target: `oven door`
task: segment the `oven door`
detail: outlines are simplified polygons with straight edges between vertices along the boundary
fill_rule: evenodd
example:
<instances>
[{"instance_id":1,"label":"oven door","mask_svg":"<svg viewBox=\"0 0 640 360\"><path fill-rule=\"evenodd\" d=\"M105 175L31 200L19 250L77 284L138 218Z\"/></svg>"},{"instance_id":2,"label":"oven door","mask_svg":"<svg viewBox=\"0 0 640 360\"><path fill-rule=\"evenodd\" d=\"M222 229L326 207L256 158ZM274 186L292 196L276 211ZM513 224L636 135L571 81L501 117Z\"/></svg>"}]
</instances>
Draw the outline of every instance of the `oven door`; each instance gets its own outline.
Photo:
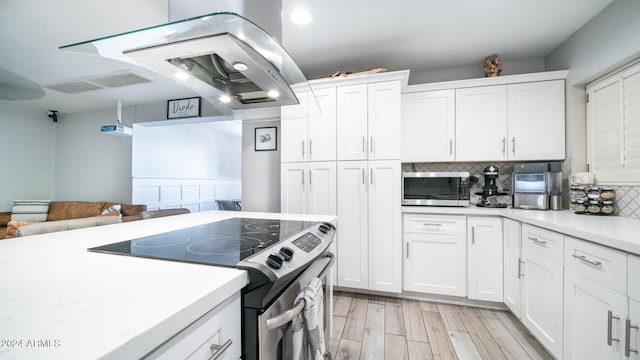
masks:
<instances>
[{"instance_id":1,"label":"oven door","mask_svg":"<svg viewBox=\"0 0 640 360\"><path fill-rule=\"evenodd\" d=\"M299 292L314 278L320 278L323 283L324 306L323 311L323 319L325 343L328 347L330 330L332 286L328 273L334 262L334 256L331 252L327 252L316 260L289 286L275 302L258 317L258 348L260 360L277 360L293 358L293 337L292 322L296 315L303 311L304 302L295 303L295 299Z\"/></svg>"}]
</instances>

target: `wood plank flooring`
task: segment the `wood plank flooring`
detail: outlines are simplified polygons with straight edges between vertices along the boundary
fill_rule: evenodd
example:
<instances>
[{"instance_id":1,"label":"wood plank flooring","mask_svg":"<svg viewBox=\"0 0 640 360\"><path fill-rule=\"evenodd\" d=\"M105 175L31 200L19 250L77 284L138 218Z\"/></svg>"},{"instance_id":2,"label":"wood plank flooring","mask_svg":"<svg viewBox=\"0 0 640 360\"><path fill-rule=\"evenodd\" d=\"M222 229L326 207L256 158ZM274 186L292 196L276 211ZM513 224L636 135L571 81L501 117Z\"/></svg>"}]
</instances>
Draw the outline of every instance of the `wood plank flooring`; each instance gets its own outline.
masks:
<instances>
[{"instance_id":1,"label":"wood plank flooring","mask_svg":"<svg viewBox=\"0 0 640 360\"><path fill-rule=\"evenodd\" d=\"M461 359L507 360L522 359L554 359L532 336L512 314L506 311L492 310L430 302L339 292L334 292L334 300L333 334L328 345L328 350L334 359L359 359L368 360L383 359L394 360Z\"/></svg>"}]
</instances>

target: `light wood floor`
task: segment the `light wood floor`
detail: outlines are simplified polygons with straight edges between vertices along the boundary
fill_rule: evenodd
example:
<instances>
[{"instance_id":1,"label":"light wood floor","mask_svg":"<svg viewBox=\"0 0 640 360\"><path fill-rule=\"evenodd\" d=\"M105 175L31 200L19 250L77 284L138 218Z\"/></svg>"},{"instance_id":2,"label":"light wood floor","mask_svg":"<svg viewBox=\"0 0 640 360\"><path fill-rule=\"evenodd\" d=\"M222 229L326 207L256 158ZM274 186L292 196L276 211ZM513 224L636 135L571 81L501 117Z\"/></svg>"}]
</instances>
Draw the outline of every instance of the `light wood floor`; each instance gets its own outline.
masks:
<instances>
[{"instance_id":1,"label":"light wood floor","mask_svg":"<svg viewBox=\"0 0 640 360\"><path fill-rule=\"evenodd\" d=\"M462 359L508 360L519 359L553 359L512 314L506 311L490 310L446 304L340 292L334 292L333 335L327 347L334 359L399 359Z\"/></svg>"}]
</instances>

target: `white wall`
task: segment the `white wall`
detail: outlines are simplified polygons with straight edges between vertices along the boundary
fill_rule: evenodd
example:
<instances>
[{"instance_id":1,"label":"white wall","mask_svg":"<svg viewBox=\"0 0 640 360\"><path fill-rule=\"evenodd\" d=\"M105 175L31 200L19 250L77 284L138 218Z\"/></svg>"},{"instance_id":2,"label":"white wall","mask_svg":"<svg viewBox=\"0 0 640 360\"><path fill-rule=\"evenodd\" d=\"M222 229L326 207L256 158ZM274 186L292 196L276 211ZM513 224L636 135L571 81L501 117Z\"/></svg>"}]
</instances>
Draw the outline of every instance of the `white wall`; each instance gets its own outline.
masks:
<instances>
[{"instance_id":1,"label":"white wall","mask_svg":"<svg viewBox=\"0 0 640 360\"><path fill-rule=\"evenodd\" d=\"M567 128L567 158L572 160L572 171L586 171L586 99L585 84L635 58L640 57L640 0L616 0L566 40L545 58L545 65L547 70L555 70L570 69L567 79L566 98Z\"/></svg>"},{"instance_id":2,"label":"white wall","mask_svg":"<svg viewBox=\"0 0 640 360\"><path fill-rule=\"evenodd\" d=\"M0 164L0 211L10 211L14 200L21 199L54 199L54 159L55 129L60 123L53 123L51 119L47 117L46 111L30 109L19 106L17 102L0 101L0 152L2 160Z\"/></svg>"},{"instance_id":3,"label":"white wall","mask_svg":"<svg viewBox=\"0 0 640 360\"><path fill-rule=\"evenodd\" d=\"M279 119L264 120L260 121L246 120L243 122L242 161L242 192L243 210L250 211L280 212L280 154L281 144L280 121ZM254 151L254 132L256 127L268 127L271 126L277 126L277 151Z\"/></svg>"}]
</instances>

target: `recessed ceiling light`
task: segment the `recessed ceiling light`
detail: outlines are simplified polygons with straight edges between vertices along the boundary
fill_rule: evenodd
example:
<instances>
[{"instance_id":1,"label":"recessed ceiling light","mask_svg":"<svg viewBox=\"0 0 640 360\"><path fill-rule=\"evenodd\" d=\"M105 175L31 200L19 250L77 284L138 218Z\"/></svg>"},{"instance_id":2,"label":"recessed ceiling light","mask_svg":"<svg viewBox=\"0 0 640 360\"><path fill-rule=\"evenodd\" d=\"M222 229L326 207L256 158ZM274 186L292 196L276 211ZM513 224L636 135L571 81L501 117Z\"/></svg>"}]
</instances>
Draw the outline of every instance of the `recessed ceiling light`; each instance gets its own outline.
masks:
<instances>
[{"instance_id":1,"label":"recessed ceiling light","mask_svg":"<svg viewBox=\"0 0 640 360\"><path fill-rule=\"evenodd\" d=\"M267 96L271 97L272 98L278 98L280 94L279 91L275 90L270 90L269 92L268 90Z\"/></svg>"},{"instance_id":2,"label":"recessed ceiling light","mask_svg":"<svg viewBox=\"0 0 640 360\"><path fill-rule=\"evenodd\" d=\"M301 25L306 25L310 23L312 19L311 14L306 9L302 9L300 8L293 11L290 16L291 21L296 24Z\"/></svg>"},{"instance_id":3,"label":"recessed ceiling light","mask_svg":"<svg viewBox=\"0 0 640 360\"><path fill-rule=\"evenodd\" d=\"M222 103L227 103L231 102L231 97L229 95L225 94L223 95L221 95L219 99Z\"/></svg>"},{"instance_id":4,"label":"recessed ceiling light","mask_svg":"<svg viewBox=\"0 0 640 360\"><path fill-rule=\"evenodd\" d=\"M184 80L182 81L189 79L189 74L183 71L178 71L174 73L174 76L179 80Z\"/></svg>"},{"instance_id":5,"label":"recessed ceiling light","mask_svg":"<svg viewBox=\"0 0 640 360\"><path fill-rule=\"evenodd\" d=\"M248 69L248 66L244 63L240 62L237 62L233 63L233 68L236 70L240 71L244 71Z\"/></svg>"}]
</instances>

